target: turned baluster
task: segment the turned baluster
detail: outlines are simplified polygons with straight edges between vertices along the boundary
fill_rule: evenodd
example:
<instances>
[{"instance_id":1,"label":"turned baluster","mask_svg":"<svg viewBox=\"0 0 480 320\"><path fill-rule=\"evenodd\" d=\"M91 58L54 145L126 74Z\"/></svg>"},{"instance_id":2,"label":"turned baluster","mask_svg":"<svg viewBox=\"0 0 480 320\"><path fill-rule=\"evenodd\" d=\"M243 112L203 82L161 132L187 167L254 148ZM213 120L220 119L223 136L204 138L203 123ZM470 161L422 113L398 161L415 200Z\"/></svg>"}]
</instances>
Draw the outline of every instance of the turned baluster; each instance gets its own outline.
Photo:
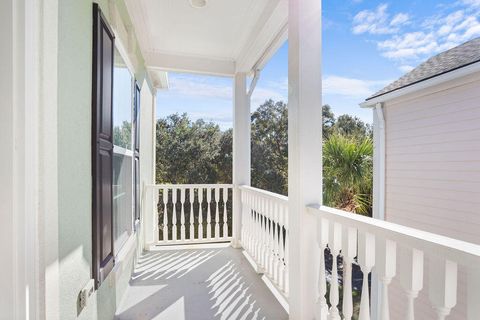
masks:
<instances>
[{"instance_id":1,"label":"turned baluster","mask_svg":"<svg viewBox=\"0 0 480 320\"><path fill-rule=\"evenodd\" d=\"M388 287L391 281L396 273L396 242L386 239L379 239L376 243L377 248L376 253L376 268L380 282L382 283L382 296L380 310L380 320L390 320L389 304Z\"/></svg>"},{"instance_id":2,"label":"turned baluster","mask_svg":"<svg viewBox=\"0 0 480 320\"><path fill-rule=\"evenodd\" d=\"M369 289L368 276L372 269L375 264L375 239L374 235L367 232L359 232L358 260L363 276L362 289L359 316L359 320L370 320L370 304Z\"/></svg>"},{"instance_id":3,"label":"turned baluster","mask_svg":"<svg viewBox=\"0 0 480 320\"><path fill-rule=\"evenodd\" d=\"M189 217L189 222L190 226L189 231L189 238L190 240L194 240L194 201L195 197L194 192L194 188L190 188L189 191L190 212Z\"/></svg>"},{"instance_id":4,"label":"turned baluster","mask_svg":"<svg viewBox=\"0 0 480 320\"><path fill-rule=\"evenodd\" d=\"M168 189L164 188L163 191L163 202L164 206L163 215L163 241L167 241L169 240L168 233L169 228L168 223L168 213L167 209L168 199Z\"/></svg>"},{"instance_id":5,"label":"turned baluster","mask_svg":"<svg viewBox=\"0 0 480 320\"><path fill-rule=\"evenodd\" d=\"M286 206L285 211L285 218L284 216L285 222L285 268L284 272L285 284L285 292L288 297L289 291L289 249L290 251L289 242L289 222L288 209Z\"/></svg>"},{"instance_id":6,"label":"turned baluster","mask_svg":"<svg viewBox=\"0 0 480 320\"><path fill-rule=\"evenodd\" d=\"M181 196L180 200L181 204L181 239L182 241L185 240L185 212L184 208L185 200L185 189L183 188L182 187L180 191Z\"/></svg>"},{"instance_id":7,"label":"turned baluster","mask_svg":"<svg viewBox=\"0 0 480 320\"><path fill-rule=\"evenodd\" d=\"M283 206L279 211L279 216L278 220L279 228L279 285L281 289L285 291L286 283L289 280L285 278L285 248L284 227L284 223L285 209Z\"/></svg>"},{"instance_id":8,"label":"turned baluster","mask_svg":"<svg viewBox=\"0 0 480 320\"><path fill-rule=\"evenodd\" d=\"M177 239L177 212L176 208L177 198L177 193L178 189L174 188L173 190L172 188L172 200L173 204L172 223L172 237L173 241L176 241Z\"/></svg>"},{"instance_id":9,"label":"turned baluster","mask_svg":"<svg viewBox=\"0 0 480 320\"><path fill-rule=\"evenodd\" d=\"M450 313L452 308L456 305L457 299L457 263L447 259L435 256L431 256L429 260L429 296L437 315L437 320L444 320Z\"/></svg>"},{"instance_id":10,"label":"turned baluster","mask_svg":"<svg viewBox=\"0 0 480 320\"><path fill-rule=\"evenodd\" d=\"M352 264L357 253L357 230L352 227L344 227L342 234L343 238L342 252L343 260L343 298L342 311L344 320L351 320L353 313L353 307L352 284Z\"/></svg>"},{"instance_id":11,"label":"turned baluster","mask_svg":"<svg viewBox=\"0 0 480 320\"><path fill-rule=\"evenodd\" d=\"M332 256L332 274L330 286L330 293L329 298L331 306L329 310L329 320L340 320L340 316L338 307L339 301L339 290L338 277L337 258L342 248L342 228L341 224L337 223L330 223L329 236L329 246Z\"/></svg>"},{"instance_id":12,"label":"turned baluster","mask_svg":"<svg viewBox=\"0 0 480 320\"><path fill-rule=\"evenodd\" d=\"M153 210L154 214L153 225L154 242L157 243L159 240L159 212L158 208L159 196L159 189L155 188L153 190L152 188L153 198Z\"/></svg>"},{"instance_id":13,"label":"turned baluster","mask_svg":"<svg viewBox=\"0 0 480 320\"><path fill-rule=\"evenodd\" d=\"M406 316L406 320L415 320L414 311L414 301L417 297L419 292L423 289L423 275L424 261L423 252L417 249L405 248L400 248L400 269L399 276L401 284L405 291L407 297Z\"/></svg>"},{"instance_id":14,"label":"turned baluster","mask_svg":"<svg viewBox=\"0 0 480 320\"><path fill-rule=\"evenodd\" d=\"M211 203L212 189L210 188L205 189L207 190L207 239L209 239L209 241L212 237L211 236Z\"/></svg>"},{"instance_id":15,"label":"turned baluster","mask_svg":"<svg viewBox=\"0 0 480 320\"><path fill-rule=\"evenodd\" d=\"M198 225L198 238L199 240L203 240L203 210L202 206L203 200L203 188L198 188L198 196L199 206Z\"/></svg>"},{"instance_id":16,"label":"turned baluster","mask_svg":"<svg viewBox=\"0 0 480 320\"><path fill-rule=\"evenodd\" d=\"M316 302L316 310L318 314L317 318L321 320L326 320L328 313L328 307L326 299L327 287L325 265L325 250L328 243L329 233L329 221L324 218L319 217L317 221L317 243L320 249L320 262L319 266L318 287L318 296Z\"/></svg>"},{"instance_id":17,"label":"turned baluster","mask_svg":"<svg viewBox=\"0 0 480 320\"><path fill-rule=\"evenodd\" d=\"M216 210L215 215L215 221L214 238L219 239L220 237L220 226L219 222L220 218L219 211L219 201L220 191L218 187L214 189L215 191L215 199L216 207L215 205Z\"/></svg>"},{"instance_id":18,"label":"turned baluster","mask_svg":"<svg viewBox=\"0 0 480 320\"><path fill-rule=\"evenodd\" d=\"M278 284L278 276L279 258L278 227L278 212L280 204L276 203L274 203L273 211L272 215L273 225L272 223L273 231L273 259L274 257L272 269L273 267L273 281Z\"/></svg>"},{"instance_id":19,"label":"turned baluster","mask_svg":"<svg viewBox=\"0 0 480 320\"><path fill-rule=\"evenodd\" d=\"M224 205L223 209L223 237L226 238L228 237L228 225L227 208L228 192L228 188L224 187L226 188L223 188L223 201ZM242 215L242 219L243 217L245 215ZM243 194L242 192L242 196L243 198Z\"/></svg>"}]
</instances>

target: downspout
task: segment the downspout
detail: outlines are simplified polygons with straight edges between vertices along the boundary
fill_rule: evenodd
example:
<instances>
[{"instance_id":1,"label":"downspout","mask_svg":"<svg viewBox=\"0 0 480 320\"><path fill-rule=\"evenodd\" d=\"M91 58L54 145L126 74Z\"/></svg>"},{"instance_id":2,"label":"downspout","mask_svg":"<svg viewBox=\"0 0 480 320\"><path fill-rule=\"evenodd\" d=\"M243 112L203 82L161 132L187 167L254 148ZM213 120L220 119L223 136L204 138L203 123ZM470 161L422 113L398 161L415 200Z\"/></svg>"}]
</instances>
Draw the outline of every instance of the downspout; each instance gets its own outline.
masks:
<instances>
[{"instance_id":1,"label":"downspout","mask_svg":"<svg viewBox=\"0 0 480 320\"><path fill-rule=\"evenodd\" d=\"M385 220L385 139L385 122L383 110L383 103L379 102L373 108L374 113L373 116L374 144L373 167L373 218L381 220ZM383 289L378 278L378 274L374 271L371 278L371 303L372 319L379 319L381 311L380 308L382 304Z\"/></svg>"},{"instance_id":2,"label":"downspout","mask_svg":"<svg viewBox=\"0 0 480 320\"><path fill-rule=\"evenodd\" d=\"M376 117L376 124L374 121L374 140L375 145L374 152L374 176L376 176L374 183L374 189L377 188L374 192L374 201L377 205L374 205L373 216L375 219L385 220L385 160L386 156L385 141L385 122L383 110L383 103L377 103L374 108Z\"/></svg>"}]
</instances>

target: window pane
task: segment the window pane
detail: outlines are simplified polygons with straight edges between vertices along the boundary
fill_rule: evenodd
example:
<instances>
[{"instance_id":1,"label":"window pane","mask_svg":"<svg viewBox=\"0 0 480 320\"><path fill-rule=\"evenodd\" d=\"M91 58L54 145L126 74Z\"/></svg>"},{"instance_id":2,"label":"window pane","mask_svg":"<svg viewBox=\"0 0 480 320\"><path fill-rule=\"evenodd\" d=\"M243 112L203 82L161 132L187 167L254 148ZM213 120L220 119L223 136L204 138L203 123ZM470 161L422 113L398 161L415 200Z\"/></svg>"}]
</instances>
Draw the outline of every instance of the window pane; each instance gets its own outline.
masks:
<instances>
[{"instance_id":1,"label":"window pane","mask_svg":"<svg viewBox=\"0 0 480 320\"><path fill-rule=\"evenodd\" d=\"M133 228L132 191L132 156L114 153L113 162L113 207L115 231L115 255L119 251L132 232Z\"/></svg>"},{"instance_id":2,"label":"window pane","mask_svg":"<svg viewBox=\"0 0 480 320\"><path fill-rule=\"evenodd\" d=\"M115 51L114 85L113 96L113 108L114 112L113 116L114 126L114 144L120 147L132 150L132 136L131 132L132 124L132 76L126 66L123 59L116 48Z\"/></svg>"},{"instance_id":3,"label":"window pane","mask_svg":"<svg viewBox=\"0 0 480 320\"><path fill-rule=\"evenodd\" d=\"M132 103L133 95L132 76L117 49L115 49L115 56L113 98L113 123L114 127L113 132L114 151L113 164L113 203L114 225L114 245L116 255L120 250L133 231L133 192L132 185L133 181L132 152Z\"/></svg>"}]
</instances>

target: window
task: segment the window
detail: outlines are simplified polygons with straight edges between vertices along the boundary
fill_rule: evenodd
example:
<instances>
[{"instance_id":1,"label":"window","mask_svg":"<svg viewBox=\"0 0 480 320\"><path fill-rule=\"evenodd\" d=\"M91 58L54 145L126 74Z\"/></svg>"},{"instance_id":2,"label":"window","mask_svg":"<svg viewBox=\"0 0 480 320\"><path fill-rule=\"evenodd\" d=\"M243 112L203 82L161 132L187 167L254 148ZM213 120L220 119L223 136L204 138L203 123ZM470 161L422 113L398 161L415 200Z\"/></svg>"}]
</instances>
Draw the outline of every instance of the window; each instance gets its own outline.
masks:
<instances>
[{"instance_id":1,"label":"window","mask_svg":"<svg viewBox=\"0 0 480 320\"><path fill-rule=\"evenodd\" d=\"M113 205L114 227L114 241L115 255L119 252L133 231L133 190L132 186L133 182L132 114L133 102L133 78L118 50L119 49L115 49L114 63L113 108L113 141L114 145L113 154Z\"/></svg>"}]
</instances>

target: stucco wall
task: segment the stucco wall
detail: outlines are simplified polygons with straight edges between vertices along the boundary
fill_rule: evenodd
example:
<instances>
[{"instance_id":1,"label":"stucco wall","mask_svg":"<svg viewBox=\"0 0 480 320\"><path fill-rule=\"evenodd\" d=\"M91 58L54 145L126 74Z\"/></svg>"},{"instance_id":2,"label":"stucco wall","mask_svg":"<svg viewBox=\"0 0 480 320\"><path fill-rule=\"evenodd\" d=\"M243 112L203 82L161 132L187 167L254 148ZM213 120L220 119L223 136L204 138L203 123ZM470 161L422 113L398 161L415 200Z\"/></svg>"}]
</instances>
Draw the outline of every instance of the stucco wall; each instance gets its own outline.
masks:
<instances>
[{"instance_id":1,"label":"stucco wall","mask_svg":"<svg viewBox=\"0 0 480 320\"><path fill-rule=\"evenodd\" d=\"M59 2L58 53L58 165L59 261L60 287L60 319L73 319L77 317L77 298L79 292L91 277L92 246L91 211L91 112L92 18L92 1L84 1L68 0Z\"/></svg>"},{"instance_id":2,"label":"stucco wall","mask_svg":"<svg viewBox=\"0 0 480 320\"><path fill-rule=\"evenodd\" d=\"M63 0L59 2L58 51L58 201L59 247L60 319L111 319L128 283L133 265L136 250L135 235L117 259L117 264L100 288L89 300L86 308L79 313L77 305L79 292L91 278L92 244L91 211L91 93L92 47L92 0ZM107 0L98 1L105 16L109 17ZM143 177L148 177L148 170L141 170L145 172ZM144 86L142 92L149 90L148 86ZM142 61L140 56L136 61ZM145 119L142 123L149 123Z\"/></svg>"},{"instance_id":3,"label":"stucco wall","mask_svg":"<svg viewBox=\"0 0 480 320\"><path fill-rule=\"evenodd\" d=\"M478 209L480 202L480 75L476 74L459 80L449 82L416 94L387 102L384 109L386 124L386 220L408 226L475 243L480 244L480 216ZM424 288L416 302L416 319L436 319L428 300L428 266L425 265ZM465 272L460 268L457 305L448 319L453 320L466 319L466 303ZM406 298L395 279L390 294L393 319L404 319Z\"/></svg>"}]
</instances>

